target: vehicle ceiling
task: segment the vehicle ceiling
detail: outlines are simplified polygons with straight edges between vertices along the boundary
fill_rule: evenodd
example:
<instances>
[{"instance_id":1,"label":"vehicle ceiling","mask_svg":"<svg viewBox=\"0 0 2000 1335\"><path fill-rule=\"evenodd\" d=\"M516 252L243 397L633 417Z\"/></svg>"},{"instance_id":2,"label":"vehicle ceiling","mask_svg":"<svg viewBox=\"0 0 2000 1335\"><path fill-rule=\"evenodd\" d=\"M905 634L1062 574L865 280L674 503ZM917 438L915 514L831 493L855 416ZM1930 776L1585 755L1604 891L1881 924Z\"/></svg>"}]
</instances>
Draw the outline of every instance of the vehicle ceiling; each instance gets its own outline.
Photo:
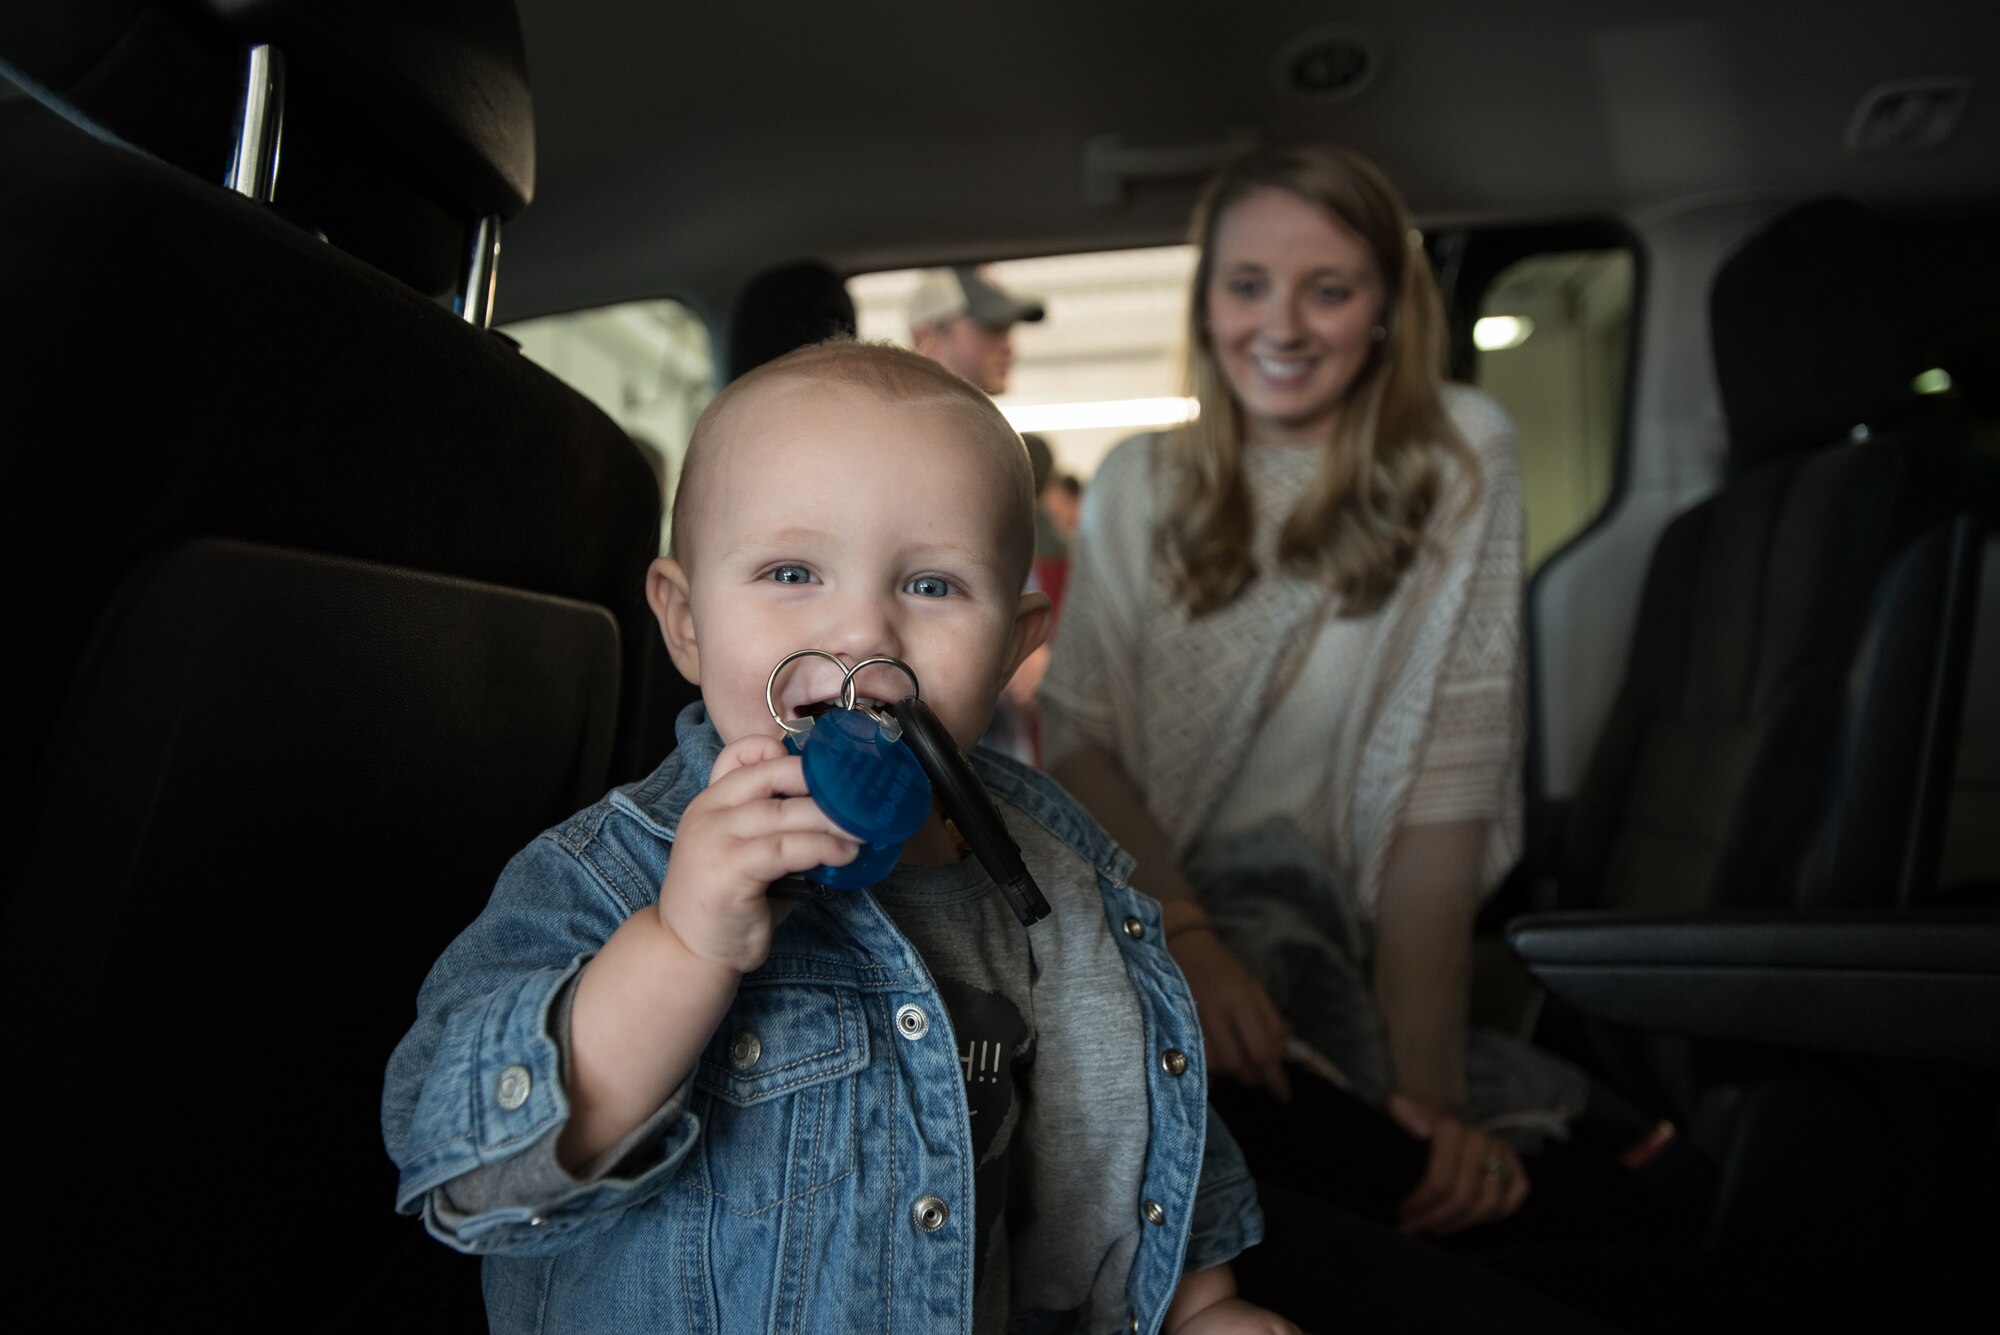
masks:
<instances>
[{"instance_id":1,"label":"vehicle ceiling","mask_svg":"<svg viewBox=\"0 0 2000 1335\"><path fill-rule=\"evenodd\" d=\"M507 233L499 302L503 320L645 296L680 295L714 311L741 278L770 264L811 254L844 271L1170 241L1182 236L1196 178L1136 184L1119 204L1090 203L1082 190L1085 142L1108 135L1137 148L1212 143L1235 131L1277 141L1324 139L1357 145L1387 167L1424 221L1638 212L1696 199L1846 194L1891 211L2000 207L2000 3L1986 0L1612 0L1242 0L1230 5L1169 0L1016 0L1002 4L663 3L659 0L519 0L534 91L539 165L535 201ZM1974 85L1956 137L1930 153L1850 154L1842 143L1863 94L1883 81L1968 76ZM1371 82L1344 101L1299 94L1280 79L1281 55L1301 34L1331 25L1365 33L1380 56Z\"/></svg>"},{"instance_id":2,"label":"vehicle ceiling","mask_svg":"<svg viewBox=\"0 0 2000 1335\"><path fill-rule=\"evenodd\" d=\"M538 198L509 235L500 306L505 318L638 296L718 293L764 264L815 254L844 269L1176 240L1184 229L1192 184L1138 186L1121 206L1087 204L1079 188L1084 141L1110 133L1141 147L1214 140L1234 128L1281 140L1323 138L1352 143L1378 158L1403 186L1420 216L1541 216L1638 208L1707 195L1849 193L1875 205L1917 207L2000 199L2000 5L1987 0L1679 0L1555 0L1514 6L1477 0L1254 0L1236 4L1047 0L982 5L662 4L655 0L520 0L538 116ZM1955 140L1930 155L1859 157L1842 144L1862 93L1883 80L1971 75L1974 95ZM1372 85L1345 102L1287 93L1277 75L1280 53L1298 34L1325 24L1353 24L1376 37L1384 58Z\"/></svg>"}]
</instances>

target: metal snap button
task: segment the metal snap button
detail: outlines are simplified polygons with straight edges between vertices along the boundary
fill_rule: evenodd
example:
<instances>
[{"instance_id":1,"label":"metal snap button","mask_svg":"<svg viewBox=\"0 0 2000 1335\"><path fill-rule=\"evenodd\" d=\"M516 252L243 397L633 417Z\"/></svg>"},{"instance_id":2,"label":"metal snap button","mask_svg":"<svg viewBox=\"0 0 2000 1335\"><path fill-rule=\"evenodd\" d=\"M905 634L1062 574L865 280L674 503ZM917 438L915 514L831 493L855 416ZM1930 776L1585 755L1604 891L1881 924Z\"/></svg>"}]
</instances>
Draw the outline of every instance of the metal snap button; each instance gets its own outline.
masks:
<instances>
[{"instance_id":1,"label":"metal snap button","mask_svg":"<svg viewBox=\"0 0 2000 1335\"><path fill-rule=\"evenodd\" d=\"M943 1227L949 1217L948 1207L942 1199L930 1194L918 1199L912 1207L911 1216L913 1224L921 1231L934 1232Z\"/></svg>"},{"instance_id":2,"label":"metal snap button","mask_svg":"<svg viewBox=\"0 0 2000 1335\"><path fill-rule=\"evenodd\" d=\"M544 1225L546 1221L542 1216L537 1215L529 1218L528 1223L530 1227L539 1227Z\"/></svg>"},{"instance_id":3,"label":"metal snap button","mask_svg":"<svg viewBox=\"0 0 2000 1335\"><path fill-rule=\"evenodd\" d=\"M898 1030L902 1037L912 1040L920 1039L927 1033L929 1025L927 1014L915 1004L905 1004L896 1011L895 1018Z\"/></svg>"},{"instance_id":4,"label":"metal snap button","mask_svg":"<svg viewBox=\"0 0 2000 1335\"><path fill-rule=\"evenodd\" d=\"M514 1111L523 1106L527 1100L532 1086L531 1075L525 1066L516 1064L507 1066L498 1076L495 1089L495 1099L503 1110Z\"/></svg>"},{"instance_id":5,"label":"metal snap button","mask_svg":"<svg viewBox=\"0 0 2000 1335\"><path fill-rule=\"evenodd\" d=\"M1170 1048L1163 1053L1161 1059L1162 1068L1172 1077L1182 1077L1188 1068L1188 1059L1182 1051Z\"/></svg>"},{"instance_id":6,"label":"metal snap button","mask_svg":"<svg viewBox=\"0 0 2000 1335\"><path fill-rule=\"evenodd\" d=\"M1136 1312L1128 1312L1127 1331L1136 1335L1140 1328Z\"/></svg>"},{"instance_id":7,"label":"metal snap button","mask_svg":"<svg viewBox=\"0 0 2000 1335\"><path fill-rule=\"evenodd\" d=\"M1127 915L1122 922L1122 929L1128 937L1135 940L1143 939L1145 932L1145 926L1141 919L1136 916Z\"/></svg>"},{"instance_id":8,"label":"metal snap button","mask_svg":"<svg viewBox=\"0 0 2000 1335\"><path fill-rule=\"evenodd\" d=\"M756 1065L762 1055L761 1041L756 1033L745 1030L735 1035L730 1044L729 1059L732 1067L739 1072L748 1071Z\"/></svg>"},{"instance_id":9,"label":"metal snap button","mask_svg":"<svg viewBox=\"0 0 2000 1335\"><path fill-rule=\"evenodd\" d=\"M1166 1215L1164 1209L1156 1200L1146 1200L1142 1207L1142 1212L1146 1220L1153 1225L1163 1225L1166 1221Z\"/></svg>"}]
</instances>

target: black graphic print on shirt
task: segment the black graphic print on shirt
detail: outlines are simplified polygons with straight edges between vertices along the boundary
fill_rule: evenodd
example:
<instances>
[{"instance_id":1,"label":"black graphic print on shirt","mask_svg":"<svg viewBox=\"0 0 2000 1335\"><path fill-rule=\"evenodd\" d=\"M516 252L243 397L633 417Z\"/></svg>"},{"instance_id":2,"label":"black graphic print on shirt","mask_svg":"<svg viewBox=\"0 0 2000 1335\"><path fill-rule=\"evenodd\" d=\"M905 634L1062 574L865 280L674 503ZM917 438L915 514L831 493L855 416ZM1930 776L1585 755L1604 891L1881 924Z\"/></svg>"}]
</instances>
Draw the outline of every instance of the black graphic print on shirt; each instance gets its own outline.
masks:
<instances>
[{"instance_id":1,"label":"black graphic print on shirt","mask_svg":"<svg viewBox=\"0 0 2000 1335\"><path fill-rule=\"evenodd\" d=\"M975 1164L975 1287L983 1275L993 1227L1003 1227L1008 1183L1007 1153L1034 1058L1034 1036L1017 1006L1008 998L947 976L936 979L959 1044L960 1069L965 1083Z\"/></svg>"}]
</instances>

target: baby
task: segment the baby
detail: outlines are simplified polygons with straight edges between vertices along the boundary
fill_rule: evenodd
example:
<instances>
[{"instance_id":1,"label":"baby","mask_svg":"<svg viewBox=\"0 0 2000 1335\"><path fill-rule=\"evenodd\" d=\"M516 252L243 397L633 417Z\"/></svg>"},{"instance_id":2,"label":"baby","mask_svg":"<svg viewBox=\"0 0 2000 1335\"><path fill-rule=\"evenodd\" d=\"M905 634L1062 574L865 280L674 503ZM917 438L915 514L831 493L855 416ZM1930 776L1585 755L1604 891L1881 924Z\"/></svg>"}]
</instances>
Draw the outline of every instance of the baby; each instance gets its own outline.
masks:
<instances>
[{"instance_id":1,"label":"baby","mask_svg":"<svg viewBox=\"0 0 2000 1335\"><path fill-rule=\"evenodd\" d=\"M1032 482L1023 444L986 396L925 358L891 347L849 343L813 346L752 372L715 399L696 426L674 506L673 555L654 564L647 588L673 662L703 694L678 720L678 748L657 771L546 833L510 863L485 910L437 962L387 1074L384 1135L401 1172L398 1205L455 1248L481 1254L494 1330L947 1331L1293 1331L1292 1325L1239 1299L1227 1262L1262 1233L1253 1188L1234 1144L1207 1116L1199 1027L1151 902L1129 887L1129 862L1063 792L1037 773L982 751L973 760L1053 912L1028 929L935 811L871 891L806 893L787 876L853 859L859 846L812 802L779 725L837 697L841 666L807 655L766 683L793 650L903 660L961 748L985 731L1003 682L1048 633L1048 598L1020 592L1032 555ZM911 689L893 667L868 667L854 681L861 698L896 699Z\"/></svg>"}]
</instances>

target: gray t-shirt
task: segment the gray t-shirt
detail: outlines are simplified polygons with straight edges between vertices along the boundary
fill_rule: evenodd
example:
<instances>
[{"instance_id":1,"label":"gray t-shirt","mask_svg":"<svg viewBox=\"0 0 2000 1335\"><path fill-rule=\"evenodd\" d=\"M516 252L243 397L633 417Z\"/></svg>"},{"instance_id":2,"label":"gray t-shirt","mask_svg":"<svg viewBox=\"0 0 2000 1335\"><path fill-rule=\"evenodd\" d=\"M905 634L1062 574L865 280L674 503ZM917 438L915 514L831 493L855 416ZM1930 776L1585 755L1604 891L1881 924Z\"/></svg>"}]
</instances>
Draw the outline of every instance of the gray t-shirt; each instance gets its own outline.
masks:
<instances>
[{"instance_id":1,"label":"gray t-shirt","mask_svg":"<svg viewBox=\"0 0 2000 1335\"><path fill-rule=\"evenodd\" d=\"M873 893L929 966L947 1007L964 1074L975 1156L976 1259L975 1331L999 1335L1012 1314L1054 1319L1037 1330L1108 1330L1126 1318L1126 1283L1141 1226L1129 1203L1141 1194L1148 1123L1143 1023L1138 1002L1109 930L1091 866L1018 812L1002 808L1012 834L1052 909L1050 917L1026 929L975 859L943 867L901 866Z\"/></svg>"}]
</instances>

